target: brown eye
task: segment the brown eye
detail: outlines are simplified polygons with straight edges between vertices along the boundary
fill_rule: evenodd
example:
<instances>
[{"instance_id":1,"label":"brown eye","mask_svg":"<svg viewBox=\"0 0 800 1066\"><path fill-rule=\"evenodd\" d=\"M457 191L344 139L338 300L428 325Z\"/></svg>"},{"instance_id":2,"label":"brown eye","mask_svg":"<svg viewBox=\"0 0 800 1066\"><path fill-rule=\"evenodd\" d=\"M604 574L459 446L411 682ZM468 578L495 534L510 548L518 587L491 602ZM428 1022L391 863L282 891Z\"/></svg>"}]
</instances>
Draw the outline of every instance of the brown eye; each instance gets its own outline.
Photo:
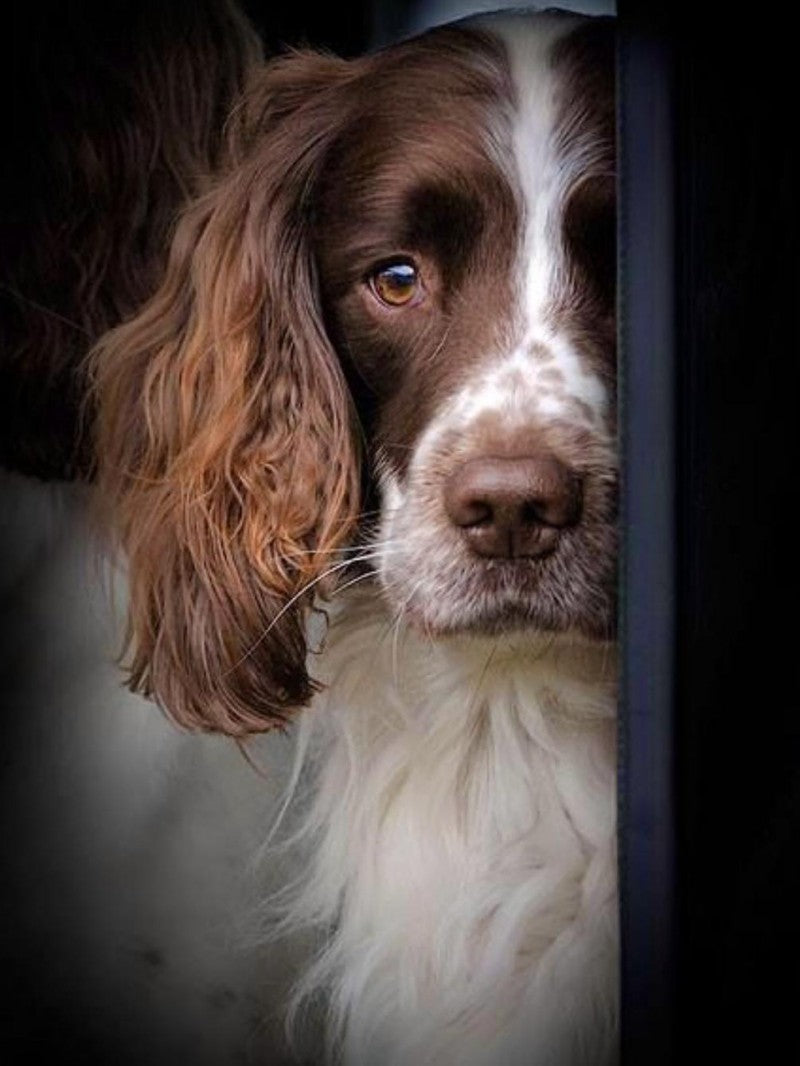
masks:
<instances>
[{"instance_id":1,"label":"brown eye","mask_svg":"<svg viewBox=\"0 0 800 1066\"><path fill-rule=\"evenodd\" d=\"M369 284L376 297L383 303L389 306L398 307L410 305L420 291L420 281L418 269L413 262L405 260L389 264L380 268L372 273L369 278Z\"/></svg>"}]
</instances>

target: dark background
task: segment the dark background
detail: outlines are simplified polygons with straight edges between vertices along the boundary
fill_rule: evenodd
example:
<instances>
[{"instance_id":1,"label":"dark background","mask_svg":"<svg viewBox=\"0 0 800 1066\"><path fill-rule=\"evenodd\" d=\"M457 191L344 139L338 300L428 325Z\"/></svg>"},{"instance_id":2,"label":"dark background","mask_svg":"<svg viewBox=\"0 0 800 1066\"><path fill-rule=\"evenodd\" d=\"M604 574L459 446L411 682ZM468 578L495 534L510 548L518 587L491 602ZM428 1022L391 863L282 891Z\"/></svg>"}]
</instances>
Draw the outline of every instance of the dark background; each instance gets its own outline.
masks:
<instances>
[{"instance_id":1,"label":"dark background","mask_svg":"<svg viewBox=\"0 0 800 1066\"><path fill-rule=\"evenodd\" d=\"M775 1061L800 1054L795 1008L800 983L795 962L800 948L800 866L797 849L800 827L800 706L796 681L798 654L795 497L797 482L797 173L792 142L795 45L765 11L673 27L676 83L678 343L676 354L678 393L678 598L676 658L677 1002L682 1046L720 1061Z\"/></svg>"}]
</instances>

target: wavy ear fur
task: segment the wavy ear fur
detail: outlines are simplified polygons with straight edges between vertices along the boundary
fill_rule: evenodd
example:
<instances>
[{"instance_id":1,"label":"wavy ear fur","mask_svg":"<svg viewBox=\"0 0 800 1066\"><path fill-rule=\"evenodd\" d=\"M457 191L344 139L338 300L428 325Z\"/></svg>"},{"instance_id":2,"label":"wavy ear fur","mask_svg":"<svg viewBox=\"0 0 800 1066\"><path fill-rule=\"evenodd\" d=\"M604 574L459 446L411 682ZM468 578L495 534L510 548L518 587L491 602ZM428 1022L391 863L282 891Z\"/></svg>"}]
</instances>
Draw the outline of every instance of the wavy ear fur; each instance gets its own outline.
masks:
<instances>
[{"instance_id":1,"label":"wavy ear fur","mask_svg":"<svg viewBox=\"0 0 800 1066\"><path fill-rule=\"evenodd\" d=\"M188 210L178 225L163 286L137 316L105 337L91 357L97 410L96 448L100 502L108 506L130 569L129 645L130 687L157 700L180 725L238 735L271 728L309 700L315 687L306 670L305 622L312 595L302 593L331 563L331 552L349 536L358 507L359 460L351 403L337 359L323 327L308 234L314 185L330 140L341 121L355 64L312 53L295 53L268 65L229 123L229 165L214 187Z\"/></svg>"}]
</instances>

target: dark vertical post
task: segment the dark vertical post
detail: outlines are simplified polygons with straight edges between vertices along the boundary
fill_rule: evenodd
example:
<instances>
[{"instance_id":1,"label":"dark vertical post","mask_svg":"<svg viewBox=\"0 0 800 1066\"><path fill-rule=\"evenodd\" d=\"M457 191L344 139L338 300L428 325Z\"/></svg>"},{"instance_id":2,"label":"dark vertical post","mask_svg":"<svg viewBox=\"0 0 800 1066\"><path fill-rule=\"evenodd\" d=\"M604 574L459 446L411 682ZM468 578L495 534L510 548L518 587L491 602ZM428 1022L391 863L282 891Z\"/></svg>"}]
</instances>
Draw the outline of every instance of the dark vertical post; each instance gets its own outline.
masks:
<instances>
[{"instance_id":1,"label":"dark vertical post","mask_svg":"<svg viewBox=\"0 0 800 1066\"><path fill-rule=\"evenodd\" d=\"M672 58L668 40L654 20L635 15L621 20L619 67L620 211L619 219L621 452L623 475L621 606L623 665L621 690L620 775L622 1056L625 1066L658 1066L672 1062L674 951L674 825L672 769L675 620L675 335L673 116Z\"/></svg>"}]
</instances>

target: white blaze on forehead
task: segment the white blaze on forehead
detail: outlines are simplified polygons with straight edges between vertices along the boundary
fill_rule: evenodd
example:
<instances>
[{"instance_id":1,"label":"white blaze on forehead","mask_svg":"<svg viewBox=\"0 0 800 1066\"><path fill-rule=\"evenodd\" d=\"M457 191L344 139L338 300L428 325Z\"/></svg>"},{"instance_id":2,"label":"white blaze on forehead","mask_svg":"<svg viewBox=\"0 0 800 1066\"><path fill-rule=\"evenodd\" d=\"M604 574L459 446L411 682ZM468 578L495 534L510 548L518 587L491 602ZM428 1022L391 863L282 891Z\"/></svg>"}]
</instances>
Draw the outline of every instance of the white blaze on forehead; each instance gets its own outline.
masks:
<instances>
[{"instance_id":1,"label":"white blaze on forehead","mask_svg":"<svg viewBox=\"0 0 800 1066\"><path fill-rule=\"evenodd\" d=\"M487 27L501 39L506 50L515 98L512 125L511 181L518 190L522 218L521 237L518 255L519 287L519 309L524 345L539 340L546 343L553 335L547 324L547 312L561 265L559 214L565 183L569 180L571 167L558 153L557 102L558 82L553 67L553 50L556 43L579 25L580 20L566 16L537 14L529 20L509 20L501 16L488 20Z\"/></svg>"}]
</instances>

